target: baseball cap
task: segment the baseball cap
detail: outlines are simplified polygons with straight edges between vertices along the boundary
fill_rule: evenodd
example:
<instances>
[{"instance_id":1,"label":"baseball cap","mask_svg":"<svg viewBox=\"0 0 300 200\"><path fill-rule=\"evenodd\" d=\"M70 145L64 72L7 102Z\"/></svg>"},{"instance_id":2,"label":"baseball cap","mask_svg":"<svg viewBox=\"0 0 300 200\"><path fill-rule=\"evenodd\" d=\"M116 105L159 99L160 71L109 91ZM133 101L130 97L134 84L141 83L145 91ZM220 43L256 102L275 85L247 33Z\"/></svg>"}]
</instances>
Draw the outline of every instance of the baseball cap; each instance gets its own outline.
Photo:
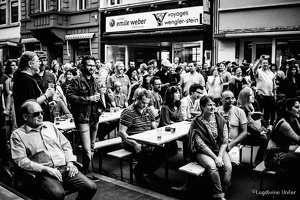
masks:
<instances>
[{"instance_id":1,"label":"baseball cap","mask_svg":"<svg viewBox=\"0 0 300 200\"><path fill-rule=\"evenodd\" d=\"M163 66L171 67L172 65L168 59L162 59L161 64Z\"/></svg>"}]
</instances>

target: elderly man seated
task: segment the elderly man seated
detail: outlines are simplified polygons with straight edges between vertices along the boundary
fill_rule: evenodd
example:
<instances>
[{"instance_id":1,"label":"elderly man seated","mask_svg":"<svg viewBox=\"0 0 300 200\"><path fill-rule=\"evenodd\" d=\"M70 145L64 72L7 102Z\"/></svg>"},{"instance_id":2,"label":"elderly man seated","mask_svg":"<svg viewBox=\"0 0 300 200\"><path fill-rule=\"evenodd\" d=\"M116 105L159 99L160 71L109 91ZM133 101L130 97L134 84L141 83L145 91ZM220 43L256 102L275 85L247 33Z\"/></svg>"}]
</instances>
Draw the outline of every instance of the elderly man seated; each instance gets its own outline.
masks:
<instances>
[{"instance_id":1,"label":"elderly man seated","mask_svg":"<svg viewBox=\"0 0 300 200\"><path fill-rule=\"evenodd\" d=\"M43 111L40 105L34 100L26 100L20 108L20 113L25 123L11 134L11 152L13 161L22 169L34 172L36 176L37 185L40 186L37 192L39 197L53 200L54 199L64 199L65 195L65 188L78 191L78 195L77 199L92 199L96 192L97 188L94 182L81 173L73 163L76 159L76 155L73 155L71 145L64 135L50 122L43 122Z\"/></svg>"}]
</instances>

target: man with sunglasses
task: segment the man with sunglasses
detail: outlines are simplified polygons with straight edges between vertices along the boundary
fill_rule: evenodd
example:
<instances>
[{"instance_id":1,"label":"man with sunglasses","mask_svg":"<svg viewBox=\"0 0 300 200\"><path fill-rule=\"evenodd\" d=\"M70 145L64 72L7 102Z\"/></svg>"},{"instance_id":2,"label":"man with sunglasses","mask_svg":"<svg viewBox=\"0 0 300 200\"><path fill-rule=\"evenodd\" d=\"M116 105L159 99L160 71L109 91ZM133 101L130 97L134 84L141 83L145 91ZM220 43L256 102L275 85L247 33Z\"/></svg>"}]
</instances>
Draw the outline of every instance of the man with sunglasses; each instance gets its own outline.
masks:
<instances>
[{"instance_id":1,"label":"man with sunglasses","mask_svg":"<svg viewBox=\"0 0 300 200\"><path fill-rule=\"evenodd\" d=\"M64 199L65 193L64 187L72 189L79 192L77 199L92 199L96 192L97 188L94 182L81 173L73 163L76 159L76 157L73 153L71 145L65 136L50 122L43 122L43 116L44 112L36 100L30 99L23 103L20 109L20 114L24 120L24 124L12 133L10 143L11 141L11 153L13 161L21 168L25 170L32 171L36 176L37 185L38 187L36 191L40 198L53 199Z\"/></svg>"}]
</instances>

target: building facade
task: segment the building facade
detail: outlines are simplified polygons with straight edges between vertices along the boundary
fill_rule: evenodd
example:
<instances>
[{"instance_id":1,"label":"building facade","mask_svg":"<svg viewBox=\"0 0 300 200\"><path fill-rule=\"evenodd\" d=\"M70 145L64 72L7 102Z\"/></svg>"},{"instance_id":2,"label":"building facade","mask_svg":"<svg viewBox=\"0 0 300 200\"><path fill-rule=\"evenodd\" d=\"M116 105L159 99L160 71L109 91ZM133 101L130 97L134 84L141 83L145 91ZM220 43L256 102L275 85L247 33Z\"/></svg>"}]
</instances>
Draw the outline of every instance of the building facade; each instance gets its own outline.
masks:
<instances>
[{"instance_id":1,"label":"building facade","mask_svg":"<svg viewBox=\"0 0 300 200\"><path fill-rule=\"evenodd\" d=\"M92 55L97 58L99 57L99 36L100 34L98 18L99 14L99 5L98 0L21 0L21 37L22 51L30 50L31 51L43 51L47 53L48 57L48 63L51 63L52 60L56 59L61 63L66 63L72 61L76 62L77 59L85 55Z\"/></svg>"},{"instance_id":2,"label":"building facade","mask_svg":"<svg viewBox=\"0 0 300 200\"><path fill-rule=\"evenodd\" d=\"M8 59L15 58L19 57L21 49L20 43L20 24L19 20L20 16L20 7L19 0L0 0L0 61L4 62L8 60Z\"/></svg>"},{"instance_id":3,"label":"building facade","mask_svg":"<svg viewBox=\"0 0 300 200\"><path fill-rule=\"evenodd\" d=\"M216 0L214 3L214 22L214 53L215 51L214 59L216 62L227 61L235 61L240 64L244 61L248 63L252 63L263 54L270 56L270 61L280 66L286 62L284 61L291 58L300 59L300 1L294 0L241 0L237 1L233 0Z\"/></svg>"},{"instance_id":4,"label":"building facade","mask_svg":"<svg viewBox=\"0 0 300 200\"><path fill-rule=\"evenodd\" d=\"M133 61L138 65L142 63L146 63L152 59L160 60L166 58L172 61L175 57L179 57L180 62L188 62L192 60L202 63L205 62L210 62L210 56L212 48L212 26L210 25L211 17L211 6L209 0L200 1L196 0L179 1L163 0L106 0L101 6L101 28L102 34L101 41L104 61L113 61L111 62L122 61L127 66L129 61Z\"/></svg>"}]
</instances>

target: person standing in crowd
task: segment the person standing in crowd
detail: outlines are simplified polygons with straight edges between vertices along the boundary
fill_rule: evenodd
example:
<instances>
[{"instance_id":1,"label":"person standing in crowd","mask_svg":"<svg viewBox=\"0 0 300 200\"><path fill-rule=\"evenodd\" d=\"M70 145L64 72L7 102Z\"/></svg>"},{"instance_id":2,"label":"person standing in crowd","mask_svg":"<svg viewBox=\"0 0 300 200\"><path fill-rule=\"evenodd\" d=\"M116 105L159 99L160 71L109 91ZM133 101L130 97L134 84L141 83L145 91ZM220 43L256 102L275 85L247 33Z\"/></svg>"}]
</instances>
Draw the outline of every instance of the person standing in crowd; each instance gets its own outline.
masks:
<instances>
[{"instance_id":1,"label":"person standing in crowd","mask_svg":"<svg viewBox=\"0 0 300 200\"><path fill-rule=\"evenodd\" d=\"M76 157L73 153L70 143L64 135L55 127L53 123L43 121L43 111L40 105L34 100L27 100L22 105L20 109L20 114L24 120L24 125L20 127L12 133L11 140L11 153L13 161L22 169L34 172L36 176L35 180L38 186L38 190L33 192L38 193L39 198L54 199L64 199L65 195L65 187L79 192L77 199L92 199L97 190L97 186L79 171L73 163L76 161Z\"/></svg>"},{"instance_id":2,"label":"person standing in crowd","mask_svg":"<svg viewBox=\"0 0 300 200\"><path fill-rule=\"evenodd\" d=\"M229 83L231 79L231 73L226 70L226 67L224 63L222 62L217 64L219 73L222 79L222 87L223 85L222 91L224 91L228 89L229 87Z\"/></svg>"},{"instance_id":3,"label":"person standing in crowd","mask_svg":"<svg viewBox=\"0 0 300 200\"><path fill-rule=\"evenodd\" d=\"M219 76L218 68L216 67L212 67L211 69L211 73L212 75L208 77L206 85L208 95L213 97L216 104L217 105L219 105L221 99L221 95L223 87L223 84L222 79L220 74Z\"/></svg>"},{"instance_id":4,"label":"person standing in crowd","mask_svg":"<svg viewBox=\"0 0 300 200\"><path fill-rule=\"evenodd\" d=\"M163 102L161 95L160 96L161 86L162 84L160 78L157 76L155 76L151 78L150 82L152 90L151 90L150 94L150 98L151 98L150 102L148 106L152 111L154 113L155 119L158 125L159 121L159 119L161 107Z\"/></svg>"},{"instance_id":5,"label":"person standing in crowd","mask_svg":"<svg viewBox=\"0 0 300 200\"><path fill-rule=\"evenodd\" d=\"M135 102L126 108L121 114L119 128L119 134L123 141L124 148L134 153L134 154L138 161L133 171L137 182L142 185L147 185L148 183L144 175L146 174L153 175L158 168L164 160L165 155L165 151L163 147L159 146L151 147L152 146L143 145L139 143L134 140L128 139L128 136L135 134L141 133L145 131L157 128L154 115L152 111L148 107L150 100L150 92L143 88L138 88L135 92L134 96Z\"/></svg>"},{"instance_id":6,"label":"person standing in crowd","mask_svg":"<svg viewBox=\"0 0 300 200\"><path fill-rule=\"evenodd\" d=\"M83 153L82 158L84 174L88 174L90 163L92 159L97 133L98 127L99 114L97 106L98 101L100 100L100 96L97 92L97 86L94 80L93 74L95 70L95 58L91 56L84 56L82 62L81 73L72 79L70 84L67 88L66 95L69 102L70 102L72 111L71 112L73 115L76 127L81 137L83 149ZM88 177L95 181L95 182L100 180L93 176Z\"/></svg>"},{"instance_id":7,"label":"person standing in crowd","mask_svg":"<svg viewBox=\"0 0 300 200\"><path fill-rule=\"evenodd\" d=\"M156 59L150 59L152 60L148 61L148 68L151 67L153 67L153 74L156 74L157 70L158 72L157 66L158 68L157 61Z\"/></svg>"},{"instance_id":8,"label":"person standing in crowd","mask_svg":"<svg viewBox=\"0 0 300 200\"><path fill-rule=\"evenodd\" d=\"M48 102L48 98L52 97L55 92L53 88L47 88L43 94L42 90L39 87L36 81L33 77L34 74L39 73L40 61L38 57L34 52L30 51L26 51L20 56L19 66L19 70L15 74L13 80L14 81L13 88L15 110L18 111L24 102L29 99L36 99L41 106L45 113L43 118L47 121L53 121L51 117L50 108ZM23 120L21 115L17 114L16 117L18 128L23 124Z\"/></svg>"},{"instance_id":9,"label":"person standing in crowd","mask_svg":"<svg viewBox=\"0 0 300 200\"><path fill-rule=\"evenodd\" d=\"M236 68L232 70L236 73L235 74L234 77L233 75L229 83L229 91L230 89L233 93L235 98L237 99L240 92L244 87L248 85L248 83L244 77L242 75L242 69L239 67Z\"/></svg>"},{"instance_id":10,"label":"person standing in crowd","mask_svg":"<svg viewBox=\"0 0 300 200\"><path fill-rule=\"evenodd\" d=\"M267 130L262 124L260 119L261 115L257 116L256 117L254 113L259 110L255 110L255 108L259 108L254 106L255 101L254 94L253 90L249 87L244 87L239 94L237 102L238 103L238 107L242 109L245 113L247 118L247 130L248 134L246 138L240 143L244 145L259 146L255 160L255 165L259 164L263 159L264 152L267 146L268 142L267 135L269 135Z\"/></svg>"},{"instance_id":11,"label":"person standing in crowd","mask_svg":"<svg viewBox=\"0 0 300 200\"><path fill-rule=\"evenodd\" d=\"M108 89L108 93L111 93L113 90L114 84L116 81L121 82L122 86L122 90L124 94L128 97L129 97L129 89L131 85L129 77L124 73L124 63L122 62L116 62L115 65L115 73L108 77L107 87Z\"/></svg>"},{"instance_id":12,"label":"person standing in crowd","mask_svg":"<svg viewBox=\"0 0 300 200\"><path fill-rule=\"evenodd\" d=\"M247 119L244 111L236 106L232 105L235 98L233 94L230 90L225 90L222 94L221 98L222 104L221 106L217 107L216 111L222 116L226 119L227 124L229 132L229 140L227 148L228 153L233 147L234 147L241 143L247 136Z\"/></svg>"},{"instance_id":13,"label":"person standing in crowd","mask_svg":"<svg viewBox=\"0 0 300 200\"><path fill-rule=\"evenodd\" d=\"M275 84L277 92L277 96L276 98L277 102L285 97L285 96L284 92L285 93L283 85L284 84L284 80L286 77L285 73L280 69L278 67L276 64L272 63L270 67L270 69L275 75Z\"/></svg>"},{"instance_id":14,"label":"person standing in crowd","mask_svg":"<svg viewBox=\"0 0 300 200\"><path fill-rule=\"evenodd\" d=\"M156 72L155 76L158 76L161 80L162 84L161 86L161 90L160 94L163 99L165 94L166 89L170 86L170 82L171 82L169 75L168 77L169 70L172 65L168 59L162 59L161 64L161 68L160 70Z\"/></svg>"},{"instance_id":15,"label":"person standing in crowd","mask_svg":"<svg viewBox=\"0 0 300 200\"><path fill-rule=\"evenodd\" d=\"M196 63L194 62L190 62L188 65L190 69L190 71L184 75L182 75L180 80L179 85L181 89L183 97L187 96L189 93L189 89L191 85L195 83L199 84L204 87L205 87L205 81L202 75L197 72L196 71Z\"/></svg>"},{"instance_id":16,"label":"person standing in crowd","mask_svg":"<svg viewBox=\"0 0 300 200\"><path fill-rule=\"evenodd\" d=\"M192 122L189 130L188 137L188 157L190 162L195 161L205 168L207 172L208 177L211 181L212 185L212 195L214 199L226 200L224 199L225 193L228 189L231 184L232 167L230 159L226 151L227 146L228 142L228 130L224 118L218 114L215 110L215 104L212 97L207 96L203 96L200 101L200 105L202 110L202 114L196 117Z\"/></svg>"},{"instance_id":17,"label":"person standing in crowd","mask_svg":"<svg viewBox=\"0 0 300 200\"><path fill-rule=\"evenodd\" d=\"M129 68L128 69L124 69L124 74L125 72L130 79L131 77L131 75L133 70L137 70L136 66L134 61L130 60L132 61L129 61Z\"/></svg>"},{"instance_id":18,"label":"person standing in crowd","mask_svg":"<svg viewBox=\"0 0 300 200\"><path fill-rule=\"evenodd\" d=\"M199 84L195 83L191 85L189 89L189 95L181 99L181 103L180 107L183 119L183 120L187 120L189 121L193 119L193 118L201 113L200 102L200 98L203 96L204 92L204 88Z\"/></svg>"},{"instance_id":19,"label":"person standing in crowd","mask_svg":"<svg viewBox=\"0 0 300 200\"><path fill-rule=\"evenodd\" d=\"M292 63L287 72L287 75L283 82L283 90L287 98L291 98L300 97L300 78L298 68L294 65Z\"/></svg>"},{"instance_id":20,"label":"person standing in crowd","mask_svg":"<svg viewBox=\"0 0 300 200\"><path fill-rule=\"evenodd\" d=\"M268 58L267 60L263 54L254 64L253 68L253 72L254 74L256 79L257 97L256 97L260 107L260 111L263 112L264 121L269 125L273 126L274 124L275 116L276 98L276 92L275 77L274 72L273 74L269 68ZM259 66L263 66L260 69Z\"/></svg>"},{"instance_id":21,"label":"person standing in crowd","mask_svg":"<svg viewBox=\"0 0 300 200\"><path fill-rule=\"evenodd\" d=\"M8 78L7 79L5 82L4 89L7 95L5 102L6 102L5 109L3 113L9 117L10 124L9 126L11 131L15 130L17 128L16 119L16 115L13 97L13 78L14 74L17 70L18 69L17 60L13 59L9 59L6 64L5 70L5 74L6 74Z\"/></svg>"}]
</instances>

